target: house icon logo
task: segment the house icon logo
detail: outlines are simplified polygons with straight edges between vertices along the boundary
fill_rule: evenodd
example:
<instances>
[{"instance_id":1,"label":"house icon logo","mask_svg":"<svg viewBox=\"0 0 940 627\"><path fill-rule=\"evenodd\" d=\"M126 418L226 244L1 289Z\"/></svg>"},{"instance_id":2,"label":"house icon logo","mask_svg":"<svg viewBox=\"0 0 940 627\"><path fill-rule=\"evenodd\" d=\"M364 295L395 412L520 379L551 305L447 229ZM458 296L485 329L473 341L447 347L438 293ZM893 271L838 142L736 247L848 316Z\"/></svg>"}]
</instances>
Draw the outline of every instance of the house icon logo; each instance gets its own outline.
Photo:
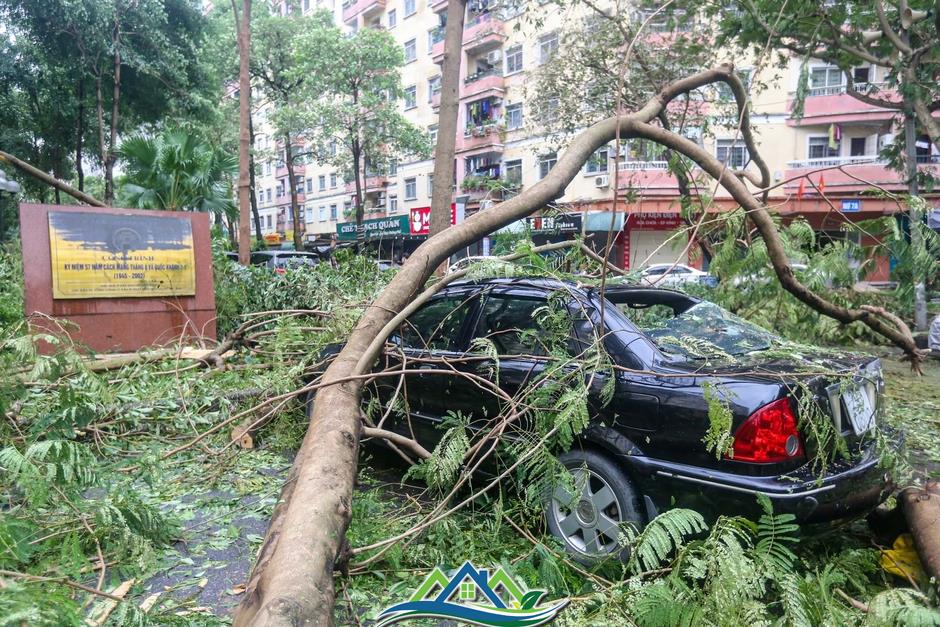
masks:
<instances>
[{"instance_id":1,"label":"house icon logo","mask_svg":"<svg viewBox=\"0 0 940 627\"><path fill-rule=\"evenodd\" d=\"M470 561L466 561L450 578L440 568L436 568L427 576L408 601L393 605L385 609L377 618L376 627L381 627L409 619L426 618L451 619L462 623L490 627L531 627L549 622L569 603L568 598L539 607L539 602L547 593L542 590L527 591L501 568L496 569L491 575L487 569L477 569Z\"/></svg>"}]
</instances>

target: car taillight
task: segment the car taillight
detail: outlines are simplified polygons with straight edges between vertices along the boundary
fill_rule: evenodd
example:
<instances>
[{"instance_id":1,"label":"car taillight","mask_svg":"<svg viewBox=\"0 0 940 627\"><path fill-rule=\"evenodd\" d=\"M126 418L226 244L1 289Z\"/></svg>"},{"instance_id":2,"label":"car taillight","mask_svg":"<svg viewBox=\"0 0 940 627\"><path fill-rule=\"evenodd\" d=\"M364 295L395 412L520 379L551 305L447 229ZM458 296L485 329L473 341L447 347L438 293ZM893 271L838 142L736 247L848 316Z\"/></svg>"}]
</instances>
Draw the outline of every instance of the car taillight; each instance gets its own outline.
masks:
<instances>
[{"instance_id":1,"label":"car taillight","mask_svg":"<svg viewBox=\"0 0 940 627\"><path fill-rule=\"evenodd\" d=\"M728 456L733 460L757 463L770 463L792 460L804 456L803 444L798 429L797 419L793 412L788 399L779 399L757 410L742 423L735 433L732 454Z\"/></svg>"}]
</instances>

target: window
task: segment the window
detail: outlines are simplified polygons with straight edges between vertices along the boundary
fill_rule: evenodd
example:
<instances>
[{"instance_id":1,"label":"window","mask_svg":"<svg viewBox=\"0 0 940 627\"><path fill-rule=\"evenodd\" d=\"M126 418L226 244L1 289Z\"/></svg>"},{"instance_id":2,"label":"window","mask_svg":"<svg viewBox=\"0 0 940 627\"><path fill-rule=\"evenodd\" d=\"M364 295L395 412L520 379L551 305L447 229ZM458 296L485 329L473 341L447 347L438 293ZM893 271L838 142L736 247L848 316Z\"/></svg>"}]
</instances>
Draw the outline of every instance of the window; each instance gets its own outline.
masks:
<instances>
[{"instance_id":1,"label":"window","mask_svg":"<svg viewBox=\"0 0 940 627\"><path fill-rule=\"evenodd\" d=\"M429 174L427 182L427 195L430 199L433 195L433 182L434 176Z\"/></svg>"},{"instance_id":2,"label":"window","mask_svg":"<svg viewBox=\"0 0 940 627\"><path fill-rule=\"evenodd\" d=\"M266 228L271 230L272 226L272 216L269 214L265 216L266 218Z\"/></svg>"},{"instance_id":3,"label":"window","mask_svg":"<svg viewBox=\"0 0 940 627\"><path fill-rule=\"evenodd\" d=\"M718 96L718 99L722 101L734 101L734 95L727 83L720 82L716 84ZM744 85L746 91L749 91L752 70L748 69L736 69L735 72Z\"/></svg>"},{"instance_id":4,"label":"window","mask_svg":"<svg viewBox=\"0 0 940 627\"><path fill-rule=\"evenodd\" d=\"M436 146L438 137L438 125L432 125L428 127L428 134L430 143L432 147Z\"/></svg>"},{"instance_id":5,"label":"window","mask_svg":"<svg viewBox=\"0 0 940 627\"><path fill-rule=\"evenodd\" d=\"M393 9L388 11L387 20L388 28L394 28L397 24L397 13L395 9Z\"/></svg>"},{"instance_id":6,"label":"window","mask_svg":"<svg viewBox=\"0 0 940 627\"><path fill-rule=\"evenodd\" d=\"M266 199L268 203L272 202L272 190L271 188L267 188L266 193Z\"/></svg>"},{"instance_id":7,"label":"window","mask_svg":"<svg viewBox=\"0 0 940 627\"><path fill-rule=\"evenodd\" d=\"M416 0L404 0L404 13L405 17L412 15L416 12Z\"/></svg>"},{"instance_id":8,"label":"window","mask_svg":"<svg viewBox=\"0 0 940 627\"><path fill-rule=\"evenodd\" d=\"M390 195L388 201L388 213L396 213L398 210L398 199L397 195Z\"/></svg>"},{"instance_id":9,"label":"window","mask_svg":"<svg viewBox=\"0 0 940 627\"><path fill-rule=\"evenodd\" d=\"M506 66L505 72L507 75L513 73L523 71L523 49L521 45L517 45L507 49L505 58Z\"/></svg>"},{"instance_id":10,"label":"window","mask_svg":"<svg viewBox=\"0 0 940 627\"><path fill-rule=\"evenodd\" d=\"M403 346L423 350L432 350L455 351L459 349L460 334L471 307L467 296L458 295L434 299L416 312L400 327L400 335Z\"/></svg>"},{"instance_id":11,"label":"window","mask_svg":"<svg viewBox=\"0 0 940 627\"><path fill-rule=\"evenodd\" d=\"M416 178L413 177L405 179L405 200L414 200L417 198L416 183Z\"/></svg>"},{"instance_id":12,"label":"window","mask_svg":"<svg viewBox=\"0 0 940 627\"><path fill-rule=\"evenodd\" d=\"M331 173L330 176L330 187L332 188L336 188L338 183L337 180L337 174L335 173Z\"/></svg>"},{"instance_id":13,"label":"window","mask_svg":"<svg viewBox=\"0 0 940 627\"><path fill-rule=\"evenodd\" d=\"M808 159L823 159L827 158L838 157L840 153L840 141L826 136L809 137Z\"/></svg>"},{"instance_id":14,"label":"window","mask_svg":"<svg viewBox=\"0 0 940 627\"><path fill-rule=\"evenodd\" d=\"M412 39L405 42L404 47L404 51L405 63L411 62L416 60L416 39Z\"/></svg>"},{"instance_id":15,"label":"window","mask_svg":"<svg viewBox=\"0 0 940 627\"><path fill-rule=\"evenodd\" d=\"M411 109L416 107L416 86L412 85L404 89L404 107L407 111L407 109Z\"/></svg>"},{"instance_id":16,"label":"window","mask_svg":"<svg viewBox=\"0 0 940 627\"><path fill-rule=\"evenodd\" d=\"M540 63L547 63L558 49L559 45L558 33L550 33L539 38L539 57Z\"/></svg>"},{"instance_id":17,"label":"window","mask_svg":"<svg viewBox=\"0 0 940 627\"><path fill-rule=\"evenodd\" d=\"M552 121L558 116L559 104L560 102L558 98L550 98L539 105L539 115L542 122L545 123Z\"/></svg>"},{"instance_id":18,"label":"window","mask_svg":"<svg viewBox=\"0 0 940 627\"><path fill-rule=\"evenodd\" d=\"M441 76L439 75L434 77L433 77L428 80L428 101L431 102L433 97L440 94L441 90Z\"/></svg>"},{"instance_id":19,"label":"window","mask_svg":"<svg viewBox=\"0 0 940 627\"><path fill-rule=\"evenodd\" d=\"M871 82L871 67L857 67L853 69L853 83L857 85Z\"/></svg>"},{"instance_id":20,"label":"window","mask_svg":"<svg viewBox=\"0 0 940 627\"><path fill-rule=\"evenodd\" d=\"M512 187L517 187L521 186L522 180L522 159L516 159L518 160L506 161L504 167L504 180L506 184Z\"/></svg>"},{"instance_id":21,"label":"window","mask_svg":"<svg viewBox=\"0 0 940 627\"><path fill-rule=\"evenodd\" d=\"M319 221L324 223L327 219L327 211L326 206L320 206L319 209Z\"/></svg>"},{"instance_id":22,"label":"window","mask_svg":"<svg viewBox=\"0 0 940 627\"><path fill-rule=\"evenodd\" d=\"M749 160L746 149L742 140L719 139L717 142L716 153L716 157L729 168L740 169L744 167Z\"/></svg>"},{"instance_id":23,"label":"window","mask_svg":"<svg viewBox=\"0 0 940 627\"><path fill-rule=\"evenodd\" d=\"M329 207L329 219L333 221L337 220L337 204L331 204Z\"/></svg>"},{"instance_id":24,"label":"window","mask_svg":"<svg viewBox=\"0 0 940 627\"><path fill-rule=\"evenodd\" d=\"M523 107L522 103L517 103L506 106L506 126L508 130L518 129L523 126Z\"/></svg>"},{"instance_id":25,"label":"window","mask_svg":"<svg viewBox=\"0 0 940 627\"><path fill-rule=\"evenodd\" d=\"M810 95L821 95L837 93L840 91L843 83L843 73L838 67L832 66L819 66L811 69L809 78L810 88Z\"/></svg>"},{"instance_id":26,"label":"window","mask_svg":"<svg viewBox=\"0 0 940 627\"><path fill-rule=\"evenodd\" d=\"M311 178L307 178L306 181L306 192L310 193L311 192L313 191L313 179Z\"/></svg>"},{"instance_id":27,"label":"window","mask_svg":"<svg viewBox=\"0 0 940 627\"><path fill-rule=\"evenodd\" d=\"M500 355L548 355L548 350L538 339L545 334L536 314L537 309L545 307L546 301L542 299L495 295L487 298L476 331L476 337L491 341Z\"/></svg>"},{"instance_id":28,"label":"window","mask_svg":"<svg viewBox=\"0 0 940 627\"><path fill-rule=\"evenodd\" d=\"M610 148L602 148L598 150L590 157L585 166L585 172L589 174L607 173L609 169Z\"/></svg>"},{"instance_id":29,"label":"window","mask_svg":"<svg viewBox=\"0 0 940 627\"><path fill-rule=\"evenodd\" d=\"M437 27L428 31L428 53L431 54L434 46L437 42L443 41L444 29Z\"/></svg>"},{"instance_id":30,"label":"window","mask_svg":"<svg viewBox=\"0 0 940 627\"><path fill-rule=\"evenodd\" d=\"M855 138L851 138L850 143L850 156L862 156L866 155L866 137L857 137Z\"/></svg>"},{"instance_id":31,"label":"window","mask_svg":"<svg viewBox=\"0 0 940 627\"><path fill-rule=\"evenodd\" d=\"M397 175L397 162L392 161L388 164L387 168L388 176L393 176Z\"/></svg>"},{"instance_id":32,"label":"window","mask_svg":"<svg viewBox=\"0 0 940 627\"><path fill-rule=\"evenodd\" d=\"M545 178L557 162L557 153L552 152L540 157L539 162L539 179Z\"/></svg>"},{"instance_id":33,"label":"window","mask_svg":"<svg viewBox=\"0 0 940 627\"><path fill-rule=\"evenodd\" d=\"M319 190L322 191L326 189L326 179L325 175L319 175L319 180L318 178L319 186Z\"/></svg>"}]
</instances>

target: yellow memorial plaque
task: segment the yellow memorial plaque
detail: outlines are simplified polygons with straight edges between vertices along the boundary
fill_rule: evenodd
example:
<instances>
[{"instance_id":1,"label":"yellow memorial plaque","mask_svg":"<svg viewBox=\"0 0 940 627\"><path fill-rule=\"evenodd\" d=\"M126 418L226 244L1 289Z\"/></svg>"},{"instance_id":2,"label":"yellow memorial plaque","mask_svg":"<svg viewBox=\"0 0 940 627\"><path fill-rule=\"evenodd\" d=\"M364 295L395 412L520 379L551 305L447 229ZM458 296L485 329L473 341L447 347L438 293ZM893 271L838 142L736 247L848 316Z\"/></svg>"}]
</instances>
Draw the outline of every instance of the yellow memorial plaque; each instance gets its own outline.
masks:
<instances>
[{"instance_id":1,"label":"yellow memorial plaque","mask_svg":"<svg viewBox=\"0 0 940 627\"><path fill-rule=\"evenodd\" d=\"M195 270L192 225L186 218L98 213L68 212L50 212L48 216L52 270L53 299L176 296L195 295Z\"/></svg>"}]
</instances>

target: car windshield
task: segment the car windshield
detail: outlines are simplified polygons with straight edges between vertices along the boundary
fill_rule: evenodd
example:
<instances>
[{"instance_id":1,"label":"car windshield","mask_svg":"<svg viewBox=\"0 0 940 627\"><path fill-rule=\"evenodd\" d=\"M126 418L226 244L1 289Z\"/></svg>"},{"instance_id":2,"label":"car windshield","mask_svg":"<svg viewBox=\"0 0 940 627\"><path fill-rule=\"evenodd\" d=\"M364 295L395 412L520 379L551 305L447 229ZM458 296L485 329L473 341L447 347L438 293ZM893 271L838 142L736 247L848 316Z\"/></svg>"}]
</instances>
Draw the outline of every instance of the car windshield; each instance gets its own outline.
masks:
<instances>
[{"instance_id":1,"label":"car windshield","mask_svg":"<svg viewBox=\"0 0 940 627\"><path fill-rule=\"evenodd\" d=\"M769 349L776 338L773 334L709 302L699 302L678 315L671 317L645 316L642 320L633 319L636 325L642 330L665 352L693 359L738 355Z\"/></svg>"}]
</instances>

